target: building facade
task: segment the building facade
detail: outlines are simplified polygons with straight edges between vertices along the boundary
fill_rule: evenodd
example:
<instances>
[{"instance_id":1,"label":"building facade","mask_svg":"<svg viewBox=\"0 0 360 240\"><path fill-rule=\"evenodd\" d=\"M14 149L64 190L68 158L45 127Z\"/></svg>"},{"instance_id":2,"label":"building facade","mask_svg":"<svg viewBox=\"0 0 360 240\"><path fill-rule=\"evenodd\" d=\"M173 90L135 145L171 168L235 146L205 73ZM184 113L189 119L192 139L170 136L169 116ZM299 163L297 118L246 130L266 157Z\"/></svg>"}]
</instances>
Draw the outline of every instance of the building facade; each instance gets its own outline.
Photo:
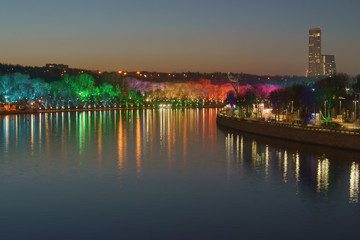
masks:
<instances>
[{"instance_id":1,"label":"building facade","mask_svg":"<svg viewBox=\"0 0 360 240\"><path fill-rule=\"evenodd\" d=\"M336 74L336 69L335 56L333 55L322 55L321 64L322 62L322 75L328 77L330 77Z\"/></svg>"},{"instance_id":2,"label":"building facade","mask_svg":"<svg viewBox=\"0 0 360 240\"><path fill-rule=\"evenodd\" d=\"M308 76L311 77L315 77L322 76L321 52L321 29L319 28L310 28L309 31L309 54L308 59L309 63L308 70Z\"/></svg>"}]
</instances>

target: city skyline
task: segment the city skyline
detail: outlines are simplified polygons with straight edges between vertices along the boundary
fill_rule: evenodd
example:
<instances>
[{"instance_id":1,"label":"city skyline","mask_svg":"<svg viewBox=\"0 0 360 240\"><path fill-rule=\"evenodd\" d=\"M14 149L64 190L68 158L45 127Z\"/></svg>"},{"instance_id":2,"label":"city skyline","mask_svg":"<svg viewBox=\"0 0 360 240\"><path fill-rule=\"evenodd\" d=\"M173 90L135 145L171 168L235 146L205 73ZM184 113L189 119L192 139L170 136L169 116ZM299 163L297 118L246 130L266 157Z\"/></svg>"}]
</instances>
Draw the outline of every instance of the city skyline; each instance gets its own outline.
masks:
<instances>
[{"instance_id":1,"label":"city skyline","mask_svg":"<svg viewBox=\"0 0 360 240\"><path fill-rule=\"evenodd\" d=\"M336 55L337 71L353 75L359 74L359 64L358 57L360 53L360 32L355 30L360 19L356 11L360 5L357 1L348 1L347 5L332 1L319 1L312 4L312 8L308 9L308 1L300 2L277 1L271 3L264 1L227 1L226 4L213 1L178 2L154 1L150 2L140 1L135 2L127 1L78 1L74 3L66 0L61 2L33 1L32 3L21 0L4 3L0 11L0 28L2 32L0 36L0 62L4 63L37 66L42 66L48 63L63 63L75 68L81 68L104 71L130 70L134 71L185 72L239 72L263 75L304 75L307 67L308 43L307 29L315 27L322 27L324 43L323 52Z\"/></svg>"},{"instance_id":2,"label":"city skyline","mask_svg":"<svg viewBox=\"0 0 360 240\"><path fill-rule=\"evenodd\" d=\"M321 36L321 27L315 28L309 28L309 58L308 60L309 64L306 76L309 77L322 77L320 76L330 77L336 74L336 68L335 55L322 54L321 47L322 47L321 42L322 41Z\"/></svg>"}]
</instances>

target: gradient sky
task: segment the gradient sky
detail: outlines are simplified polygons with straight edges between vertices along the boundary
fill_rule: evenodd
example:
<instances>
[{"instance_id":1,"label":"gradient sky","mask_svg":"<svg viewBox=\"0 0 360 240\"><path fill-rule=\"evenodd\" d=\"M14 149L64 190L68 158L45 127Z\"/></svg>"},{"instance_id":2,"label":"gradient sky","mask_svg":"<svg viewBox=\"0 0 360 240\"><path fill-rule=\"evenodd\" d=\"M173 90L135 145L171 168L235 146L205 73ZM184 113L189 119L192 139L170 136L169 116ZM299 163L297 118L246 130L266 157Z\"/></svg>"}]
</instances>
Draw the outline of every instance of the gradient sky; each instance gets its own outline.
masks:
<instances>
[{"instance_id":1,"label":"gradient sky","mask_svg":"<svg viewBox=\"0 0 360 240\"><path fill-rule=\"evenodd\" d=\"M61 63L76 67L105 71L132 70L162 71L167 72L197 71L202 72L228 71L258 74L304 75L307 66L308 44L308 27L322 27L322 54L335 54L337 65L337 71L355 75L360 73L360 1L356 0L301 0L183 0L179 1L163 0L66 0L59 1L43 0L0 0L0 62L25 65L42 66L46 63Z\"/></svg>"}]
</instances>

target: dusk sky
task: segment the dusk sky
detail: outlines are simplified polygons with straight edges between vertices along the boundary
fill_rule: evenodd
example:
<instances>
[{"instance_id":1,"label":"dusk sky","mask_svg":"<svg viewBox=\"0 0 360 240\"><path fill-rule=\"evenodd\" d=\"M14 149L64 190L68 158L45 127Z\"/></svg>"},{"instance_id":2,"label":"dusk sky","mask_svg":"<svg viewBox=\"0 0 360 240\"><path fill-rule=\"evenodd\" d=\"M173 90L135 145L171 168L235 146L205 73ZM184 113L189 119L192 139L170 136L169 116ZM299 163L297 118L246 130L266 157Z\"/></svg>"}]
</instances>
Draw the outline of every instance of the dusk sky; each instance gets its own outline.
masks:
<instances>
[{"instance_id":1,"label":"dusk sky","mask_svg":"<svg viewBox=\"0 0 360 240\"><path fill-rule=\"evenodd\" d=\"M92 69L101 71L136 70L175 72L191 71L208 72L241 72L255 74L304 75L308 62L308 28L313 27L322 27L322 54L335 54L337 71L355 75L360 73L360 0L320 0L316 1L302 0L233 0L184 0L180 1L162 0L65 0L61 1L37 0L1 0L0 11L0 63L42 66L48 63L58 63L67 64L71 67Z\"/></svg>"}]
</instances>

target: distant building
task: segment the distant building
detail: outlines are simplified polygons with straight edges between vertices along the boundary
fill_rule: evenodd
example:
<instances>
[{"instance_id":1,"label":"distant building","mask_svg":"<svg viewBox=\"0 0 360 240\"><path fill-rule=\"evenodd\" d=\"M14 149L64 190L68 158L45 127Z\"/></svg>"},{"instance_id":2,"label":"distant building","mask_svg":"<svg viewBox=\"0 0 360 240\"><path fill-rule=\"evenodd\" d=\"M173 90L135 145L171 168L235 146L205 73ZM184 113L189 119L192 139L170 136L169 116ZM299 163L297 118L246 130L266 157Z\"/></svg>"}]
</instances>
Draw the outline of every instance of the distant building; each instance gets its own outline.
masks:
<instances>
[{"instance_id":1,"label":"distant building","mask_svg":"<svg viewBox=\"0 0 360 240\"><path fill-rule=\"evenodd\" d=\"M46 68L55 69L60 69L64 70L69 68L69 67L68 65L60 64L46 64L45 66Z\"/></svg>"},{"instance_id":2,"label":"distant building","mask_svg":"<svg viewBox=\"0 0 360 240\"><path fill-rule=\"evenodd\" d=\"M330 77L336 74L336 69L335 56L333 55L322 55L322 60L321 58L322 66L322 75L328 77Z\"/></svg>"},{"instance_id":3,"label":"distant building","mask_svg":"<svg viewBox=\"0 0 360 240\"><path fill-rule=\"evenodd\" d=\"M311 77L317 77L322 75L321 52L321 29L319 28L310 28L309 31L309 54L308 59L309 63L308 70L308 76Z\"/></svg>"},{"instance_id":4,"label":"distant building","mask_svg":"<svg viewBox=\"0 0 360 240\"><path fill-rule=\"evenodd\" d=\"M321 52L321 28L310 28L309 31L309 64L307 72L307 77L319 77L321 76L330 77L336 74L336 69L335 56L333 55L322 55Z\"/></svg>"}]
</instances>

